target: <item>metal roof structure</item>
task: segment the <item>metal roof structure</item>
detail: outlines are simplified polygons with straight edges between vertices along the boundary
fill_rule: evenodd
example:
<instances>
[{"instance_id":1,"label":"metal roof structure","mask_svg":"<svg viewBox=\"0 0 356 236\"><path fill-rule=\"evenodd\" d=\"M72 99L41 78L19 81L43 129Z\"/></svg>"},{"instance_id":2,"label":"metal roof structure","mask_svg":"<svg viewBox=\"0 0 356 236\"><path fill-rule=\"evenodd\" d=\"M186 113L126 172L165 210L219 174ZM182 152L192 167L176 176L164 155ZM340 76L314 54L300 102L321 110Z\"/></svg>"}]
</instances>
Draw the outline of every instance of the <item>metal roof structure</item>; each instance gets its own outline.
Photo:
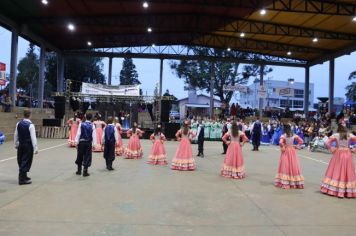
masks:
<instances>
[{"instance_id":1,"label":"metal roof structure","mask_svg":"<svg viewBox=\"0 0 356 236\"><path fill-rule=\"evenodd\" d=\"M311 66L356 50L356 0L249 0L149 0L147 9L143 7L143 1L137 0L47 0L48 4L43 4L41 0L0 0L0 25L18 31L19 35L36 43L46 45L47 48L70 55L82 55L120 57L128 54L133 57L182 59L189 58L203 59L214 58L213 53L200 58L188 49L194 46L232 50L227 58L217 58L223 60L233 60L240 52L249 52L259 56L259 60L277 65ZM70 22L76 29L70 32L67 28ZM253 57L242 61L247 63L257 59ZM87 45L90 40L91 46Z\"/></svg>"}]
</instances>

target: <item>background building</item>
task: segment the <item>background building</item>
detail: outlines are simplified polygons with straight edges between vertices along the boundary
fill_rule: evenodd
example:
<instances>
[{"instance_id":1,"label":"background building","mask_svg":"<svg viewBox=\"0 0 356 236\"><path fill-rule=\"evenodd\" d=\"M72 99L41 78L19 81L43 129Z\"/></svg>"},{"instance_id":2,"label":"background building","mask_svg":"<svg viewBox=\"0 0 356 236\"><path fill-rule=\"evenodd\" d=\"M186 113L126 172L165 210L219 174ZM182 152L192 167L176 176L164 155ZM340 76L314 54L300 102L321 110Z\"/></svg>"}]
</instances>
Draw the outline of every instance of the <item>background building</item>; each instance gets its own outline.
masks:
<instances>
[{"instance_id":1,"label":"background building","mask_svg":"<svg viewBox=\"0 0 356 236\"><path fill-rule=\"evenodd\" d=\"M304 110L304 83L300 82L294 82L294 79L289 79L286 81L272 80L268 80L264 81L264 87L266 92L263 96L262 103L263 101L263 107L271 107L284 108L289 107L290 110ZM253 84L249 85L247 93L240 93L240 106L245 107L255 108L259 108L259 91L260 90L259 80L256 80ZM314 84L310 82L309 99L309 108L313 109L314 93Z\"/></svg>"}]
</instances>

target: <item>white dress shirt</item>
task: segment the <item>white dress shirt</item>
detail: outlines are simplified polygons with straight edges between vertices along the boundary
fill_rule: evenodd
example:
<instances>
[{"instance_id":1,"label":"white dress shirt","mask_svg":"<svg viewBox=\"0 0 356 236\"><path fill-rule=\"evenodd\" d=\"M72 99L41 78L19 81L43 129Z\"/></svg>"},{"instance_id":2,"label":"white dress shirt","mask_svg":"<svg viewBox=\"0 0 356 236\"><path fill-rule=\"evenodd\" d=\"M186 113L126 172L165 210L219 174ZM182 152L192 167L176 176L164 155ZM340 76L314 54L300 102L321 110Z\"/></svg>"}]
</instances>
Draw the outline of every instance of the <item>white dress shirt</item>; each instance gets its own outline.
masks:
<instances>
[{"instance_id":1,"label":"white dress shirt","mask_svg":"<svg viewBox=\"0 0 356 236\"><path fill-rule=\"evenodd\" d=\"M92 145L95 146L96 144L96 130L94 124L93 125L90 121L86 121L84 122L91 123L92 125L92 130L93 128L92 137ZM81 133L81 127L82 123L80 123L78 127L77 136L76 134L75 143L78 144L79 144Z\"/></svg>"},{"instance_id":2,"label":"white dress shirt","mask_svg":"<svg viewBox=\"0 0 356 236\"><path fill-rule=\"evenodd\" d=\"M38 151L37 142L36 133L34 124L32 124L31 120L27 119L23 119L23 120L28 122L31 123L29 127L30 134L31 138L32 145L34 150L34 152ZM17 149L19 145L19 139L18 134L17 127L19 123L19 121L16 125L14 136L14 144Z\"/></svg>"}]
</instances>

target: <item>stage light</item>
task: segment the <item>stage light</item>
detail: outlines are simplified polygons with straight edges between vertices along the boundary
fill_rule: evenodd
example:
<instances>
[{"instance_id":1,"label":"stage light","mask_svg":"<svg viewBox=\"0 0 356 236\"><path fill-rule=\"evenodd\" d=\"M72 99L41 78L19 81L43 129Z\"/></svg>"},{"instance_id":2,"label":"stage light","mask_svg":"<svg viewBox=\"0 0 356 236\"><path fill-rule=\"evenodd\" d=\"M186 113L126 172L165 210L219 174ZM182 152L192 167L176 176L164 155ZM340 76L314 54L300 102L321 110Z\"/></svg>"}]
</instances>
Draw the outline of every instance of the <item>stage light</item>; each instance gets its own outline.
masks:
<instances>
[{"instance_id":1,"label":"stage light","mask_svg":"<svg viewBox=\"0 0 356 236\"><path fill-rule=\"evenodd\" d=\"M146 29L148 30L147 31L150 33L152 32L152 28L150 27Z\"/></svg>"},{"instance_id":2,"label":"stage light","mask_svg":"<svg viewBox=\"0 0 356 236\"><path fill-rule=\"evenodd\" d=\"M155 47L157 45L153 44L152 43L152 47Z\"/></svg>"},{"instance_id":3,"label":"stage light","mask_svg":"<svg viewBox=\"0 0 356 236\"><path fill-rule=\"evenodd\" d=\"M145 2L144 1L142 5L144 8L148 8L149 6L148 2L146 1Z\"/></svg>"},{"instance_id":4,"label":"stage light","mask_svg":"<svg viewBox=\"0 0 356 236\"><path fill-rule=\"evenodd\" d=\"M266 14L266 10L265 9L261 9L260 11L260 15L265 15Z\"/></svg>"},{"instance_id":5,"label":"stage light","mask_svg":"<svg viewBox=\"0 0 356 236\"><path fill-rule=\"evenodd\" d=\"M229 47L228 46L227 51L231 51L231 48Z\"/></svg>"},{"instance_id":6,"label":"stage light","mask_svg":"<svg viewBox=\"0 0 356 236\"><path fill-rule=\"evenodd\" d=\"M313 41L314 43L318 42L318 38L314 38Z\"/></svg>"},{"instance_id":7,"label":"stage light","mask_svg":"<svg viewBox=\"0 0 356 236\"><path fill-rule=\"evenodd\" d=\"M90 41L88 41L87 44L88 46L92 46L92 42Z\"/></svg>"},{"instance_id":8,"label":"stage light","mask_svg":"<svg viewBox=\"0 0 356 236\"><path fill-rule=\"evenodd\" d=\"M289 56L292 54L291 51L288 51L287 54Z\"/></svg>"},{"instance_id":9,"label":"stage light","mask_svg":"<svg viewBox=\"0 0 356 236\"><path fill-rule=\"evenodd\" d=\"M74 31L75 30L75 26L71 23L70 22L67 26L67 27L70 31Z\"/></svg>"},{"instance_id":10,"label":"stage light","mask_svg":"<svg viewBox=\"0 0 356 236\"><path fill-rule=\"evenodd\" d=\"M351 20L354 22L356 22L356 16Z\"/></svg>"},{"instance_id":11,"label":"stage light","mask_svg":"<svg viewBox=\"0 0 356 236\"><path fill-rule=\"evenodd\" d=\"M48 5L48 0L42 0L41 2L43 3L41 4Z\"/></svg>"},{"instance_id":12,"label":"stage light","mask_svg":"<svg viewBox=\"0 0 356 236\"><path fill-rule=\"evenodd\" d=\"M240 34L241 39L242 38L245 37L245 33L243 32L241 33Z\"/></svg>"}]
</instances>

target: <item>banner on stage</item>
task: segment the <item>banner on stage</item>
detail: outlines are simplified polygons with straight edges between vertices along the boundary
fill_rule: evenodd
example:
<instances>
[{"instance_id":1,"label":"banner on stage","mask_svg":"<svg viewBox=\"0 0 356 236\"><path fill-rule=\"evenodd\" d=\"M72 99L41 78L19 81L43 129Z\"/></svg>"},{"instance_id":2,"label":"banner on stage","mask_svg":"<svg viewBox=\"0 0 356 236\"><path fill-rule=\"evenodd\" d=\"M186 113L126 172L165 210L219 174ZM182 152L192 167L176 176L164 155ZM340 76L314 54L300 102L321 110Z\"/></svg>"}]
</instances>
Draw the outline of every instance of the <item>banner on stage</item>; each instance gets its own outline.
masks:
<instances>
[{"instance_id":1,"label":"banner on stage","mask_svg":"<svg viewBox=\"0 0 356 236\"><path fill-rule=\"evenodd\" d=\"M223 90L226 91L238 91L243 93L247 93L247 86L237 85L224 85Z\"/></svg>"},{"instance_id":2,"label":"banner on stage","mask_svg":"<svg viewBox=\"0 0 356 236\"><path fill-rule=\"evenodd\" d=\"M276 91L277 89L277 94L280 96L290 97L294 97L294 89L290 88L277 88Z\"/></svg>"},{"instance_id":3,"label":"banner on stage","mask_svg":"<svg viewBox=\"0 0 356 236\"><path fill-rule=\"evenodd\" d=\"M139 85L125 85L113 86L97 84L86 83L82 83L81 92L82 94L89 95L104 95L125 96L140 96L140 90Z\"/></svg>"}]
</instances>

